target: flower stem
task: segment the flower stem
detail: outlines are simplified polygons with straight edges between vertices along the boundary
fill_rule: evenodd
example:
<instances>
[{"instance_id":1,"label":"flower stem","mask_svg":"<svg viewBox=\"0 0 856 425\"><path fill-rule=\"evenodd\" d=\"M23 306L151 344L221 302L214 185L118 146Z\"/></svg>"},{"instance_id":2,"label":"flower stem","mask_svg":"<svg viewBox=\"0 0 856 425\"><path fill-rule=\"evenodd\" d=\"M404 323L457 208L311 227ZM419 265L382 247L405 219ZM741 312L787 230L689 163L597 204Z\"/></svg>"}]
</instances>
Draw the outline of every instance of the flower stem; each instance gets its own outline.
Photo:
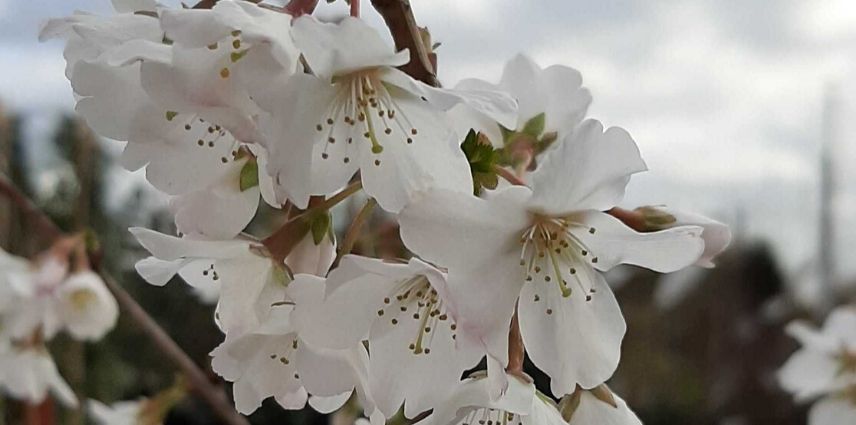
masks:
<instances>
[{"instance_id":1,"label":"flower stem","mask_svg":"<svg viewBox=\"0 0 856 425\"><path fill-rule=\"evenodd\" d=\"M350 16L357 18L361 17L360 16L360 0L350 0Z\"/></svg>"},{"instance_id":2,"label":"flower stem","mask_svg":"<svg viewBox=\"0 0 856 425\"><path fill-rule=\"evenodd\" d=\"M343 241L336 258L332 266L333 269L337 266L343 256L349 254L352 250L361 232L363 226L370 216L376 203L374 199L370 198L354 218L346 233Z\"/></svg>"},{"instance_id":3,"label":"flower stem","mask_svg":"<svg viewBox=\"0 0 856 425\"><path fill-rule=\"evenodd\" d=\"M525 355L525 347L522 338L519 325L518 314L516 310L511 323L509 332L508 355L509 359L506 371L510 374L519 376L523 376L523 367Z\"/></svg>"},{"instance_id":4,"label":"flower stem","mask_svg":"<svg viewBox=\"0 0 856 425\"><path fill-rule=\"evenodd\" d=\"M514 185L525 186L525 182L516 175L511 171L505 168L498 165L494 165L494 170L496 174L500 176L510 183Z\"/></svg>"}]
</instances>

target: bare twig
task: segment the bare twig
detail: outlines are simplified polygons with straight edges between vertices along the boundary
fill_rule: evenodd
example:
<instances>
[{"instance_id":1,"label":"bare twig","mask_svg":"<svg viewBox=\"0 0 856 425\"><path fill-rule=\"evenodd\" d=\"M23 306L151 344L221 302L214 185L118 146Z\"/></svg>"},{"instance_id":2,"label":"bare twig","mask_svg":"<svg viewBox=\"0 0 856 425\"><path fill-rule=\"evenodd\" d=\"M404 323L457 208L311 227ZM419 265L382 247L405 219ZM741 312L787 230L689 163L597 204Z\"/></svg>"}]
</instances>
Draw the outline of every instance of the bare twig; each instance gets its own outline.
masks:
<instances>
[{"instance_id":1,"label":"bare twig","mask_svg":"<svg viewBox=\"0 0 856 425\"><path fill-rule=\"evenodd\" d=\"M63 233L59 227L46 215L24 194L20 191L4 176L0 175L0 194L4 195L19 208L23 216L30 221L36 229L38 234L43 237L46 241L51 242L61 237Z\"/></svg>"},{"instance_id":2,"label":"bare twig","mask_svg":"<svg viewBox=\"0 0 856 425\"><path fill-rule=\"evenodd\" d=\"M360 17L360 0L351 0L350 3L350 16L358 18Z\"/></svg>"},{"instance_id":3,"label":"bare twig","mask_svg":"<svg viewBox=\"0 0 856 425\"><path fill-rule=\"evenodd\" d=\"M412 11L409 0L372 0L372 4L383 18L393 37L397 50L409 49L410 55L410 62L400 68L412 77L425 83L436 87L440 86L435 70Z\"/></svg>"},{"instance_id":4,"label":"bare twig","mask_svg":"<svg viewBox=\"0 0 856 425\"><path fill-rule=\"evenodd\" d=\"M215 413L226 423L230 425L250 425L247 421L235 411L221 390L212 384L207 378L205 374L169 336L157 323L105 270L101 269L99 273L115 297L122 308L140 327L151 339L157 348L179 368L188 378L193 388L210 406ZM19 207L26 217L36 223L37 230L44 237L53 241L62 237L63 233L55 224L22 193L4 177L0 175L0 193L8 197L13 203Z\"/></svg>"}]
</instances>

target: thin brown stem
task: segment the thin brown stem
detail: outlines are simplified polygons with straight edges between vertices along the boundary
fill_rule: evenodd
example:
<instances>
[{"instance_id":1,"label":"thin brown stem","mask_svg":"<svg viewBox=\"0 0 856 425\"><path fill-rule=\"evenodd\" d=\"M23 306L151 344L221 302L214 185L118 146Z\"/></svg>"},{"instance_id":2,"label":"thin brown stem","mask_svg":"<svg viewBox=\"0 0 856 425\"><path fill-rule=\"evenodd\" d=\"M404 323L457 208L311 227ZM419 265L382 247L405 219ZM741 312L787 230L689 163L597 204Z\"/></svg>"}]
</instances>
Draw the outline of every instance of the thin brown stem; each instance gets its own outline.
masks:
<instances>
[{"instance_id":1,"label":"thin brown stem","mask_svg":"<svg viewBox=\"0 0 856 425\"><path fill-rule=\"evenodd\" d=\"M46 241L52 242L62 236L62 230L49 218L24 194L19 190L4 176L0 175L0 194L2 194L12 201L36 229L38 234L43 237Z\"/></svg>"},{"instance_id":2,"label":"thin brown stem","mask_svg":"<svg viewBox=\"0 0 856 425\"><path fill-rule=\"evenodd\" d=\"M521 376L523 375L523 367L525 355L525 349L520 330L517 310L515 312L511 324L509 332L508 354L509 358L508 364L506 371L511 374Z\"/></svg>"},{"instance_id":3,"label":"thin brown stem","mask_svg":"<svg viewBox=\"0 0 856 425\"><path fill-rule=\"evenodd\" d=\"M501 166L495 165L494 168L495 173L510 183L515 185L526 186L525 182L516 175L511 171Z\"/></svg>"},{"instance_id":4,"label":"thin brown stem","mask_svg":"<svg viewBox=\"0 0 856 425\"><path fill-rule=\"evenodd\" d=\"M375 200L371 197L357 214L348 229L332 267L335 268L341 260L342 257L350 253L359 237L363 226L368 220L376 204Z\"/></svg>"},{"instance_id":5,"label":"thin brown stem","mask_svg":"<svg viewBox=\"0 0 856 425\"><path fill-rule=\"evenodd\" d=\"M432 86L439 87L440 84L436 76L436 70L422 36L412 11L409 0L372 0L372 4L383 18L392 35L397 50L409 49L410 61L400 69L412 77Z\"/></svg>"},{"instance_id":6,"label":"thin brown stem","mask_svg":"<svg viewBox=\"0 0 856 425\"><path fill-rule=\"evenodd\" d=\"M350 3L350 16L358 18L360 17L360 0L351 0Z\"/></svg>"}]
</instances>

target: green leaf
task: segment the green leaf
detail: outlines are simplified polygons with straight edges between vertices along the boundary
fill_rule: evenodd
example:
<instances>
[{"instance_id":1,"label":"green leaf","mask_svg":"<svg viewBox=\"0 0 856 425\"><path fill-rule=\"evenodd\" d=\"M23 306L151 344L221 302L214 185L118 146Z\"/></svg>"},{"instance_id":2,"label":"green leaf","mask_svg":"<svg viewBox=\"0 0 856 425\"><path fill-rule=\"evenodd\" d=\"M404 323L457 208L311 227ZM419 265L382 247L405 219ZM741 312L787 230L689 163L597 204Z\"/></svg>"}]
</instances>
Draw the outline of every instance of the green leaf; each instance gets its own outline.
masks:
<instances>
[{"instance_id":1,"label":"green leaf","mask_svg":"<svg viewBox=\"0 0 856 425\"><path fill-rule=\"evenodd\" d=\"M320 245L324 238L330 234L332 225L332 215L326 211L317 214L312 217L310 225L310 229L312 234L315 245Z\"/></svg>"},{"instance_id":2,"label":"green leaf","mask_svg":"<svg viewBox=\"0 0 856 425\"><path fill-rule=\"evenodd\" d=\"M469 162L473 178L474 188L474 194L479 194L483 188L493 189L497 186L498 180L494 169L499 159L499 154L493 147L484 135L477 133L473 130L470 130L461 146Z\"/></svg>"},{"instance_id":3,"label":"green leaf","mask_svg":"<svg viewBox=\"0 0 856 425\"><path fill-rule=\"evenodd\" d=\"M242 192L259 185L258 174L258 162L253 158L249 159L241 169L239 183L240 191Z\"/></svg>"},{"instance_id":4,"label":"green leaf","mask_svg":"<svg viewBox=\"0 0 856 425\"><path fill-rule=\"evenodd\" d=\"M545 129L545 113L540 113L527 121L524 125L522 132L535 138L539 138Z\"/></svg>"}]
</instances>

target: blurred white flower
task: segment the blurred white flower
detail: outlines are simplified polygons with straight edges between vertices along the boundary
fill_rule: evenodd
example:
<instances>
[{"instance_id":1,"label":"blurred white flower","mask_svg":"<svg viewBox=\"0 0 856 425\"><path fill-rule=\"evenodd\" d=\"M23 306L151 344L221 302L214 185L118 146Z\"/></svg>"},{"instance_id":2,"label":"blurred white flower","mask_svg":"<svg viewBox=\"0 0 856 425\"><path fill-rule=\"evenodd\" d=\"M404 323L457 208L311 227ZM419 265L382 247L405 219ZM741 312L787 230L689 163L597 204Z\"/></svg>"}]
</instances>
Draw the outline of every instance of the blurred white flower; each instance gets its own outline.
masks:
<instances>
[{"instance_id":1,"label":"blurred white flower","mask_svg":"<svg viewBox=\"0 0 856 425\"><path fill-rule=\"evenodd\" d=\"M14 346L0 353L0 386L14 398L24 400L33 404L38 404L44 401L49 392L64 405L72 408L78 405L76 397L71 389L59 374L55 364L46 348L42 344L30 346Z\"/></svg>"},{"instance_id":2,"label":"blurred white flower","mask_svg":"<svg viewBox=\"0 0 856 425\"><path fill-rule=\"evenodd\" d=\"M87 404L87 410L89 414L98 425L160 425L160 423L155 424L141 423L141 411L144 406L144 400L118 402L108 406L96 400L90 399Z\"/></svg>"}]
</instances>

